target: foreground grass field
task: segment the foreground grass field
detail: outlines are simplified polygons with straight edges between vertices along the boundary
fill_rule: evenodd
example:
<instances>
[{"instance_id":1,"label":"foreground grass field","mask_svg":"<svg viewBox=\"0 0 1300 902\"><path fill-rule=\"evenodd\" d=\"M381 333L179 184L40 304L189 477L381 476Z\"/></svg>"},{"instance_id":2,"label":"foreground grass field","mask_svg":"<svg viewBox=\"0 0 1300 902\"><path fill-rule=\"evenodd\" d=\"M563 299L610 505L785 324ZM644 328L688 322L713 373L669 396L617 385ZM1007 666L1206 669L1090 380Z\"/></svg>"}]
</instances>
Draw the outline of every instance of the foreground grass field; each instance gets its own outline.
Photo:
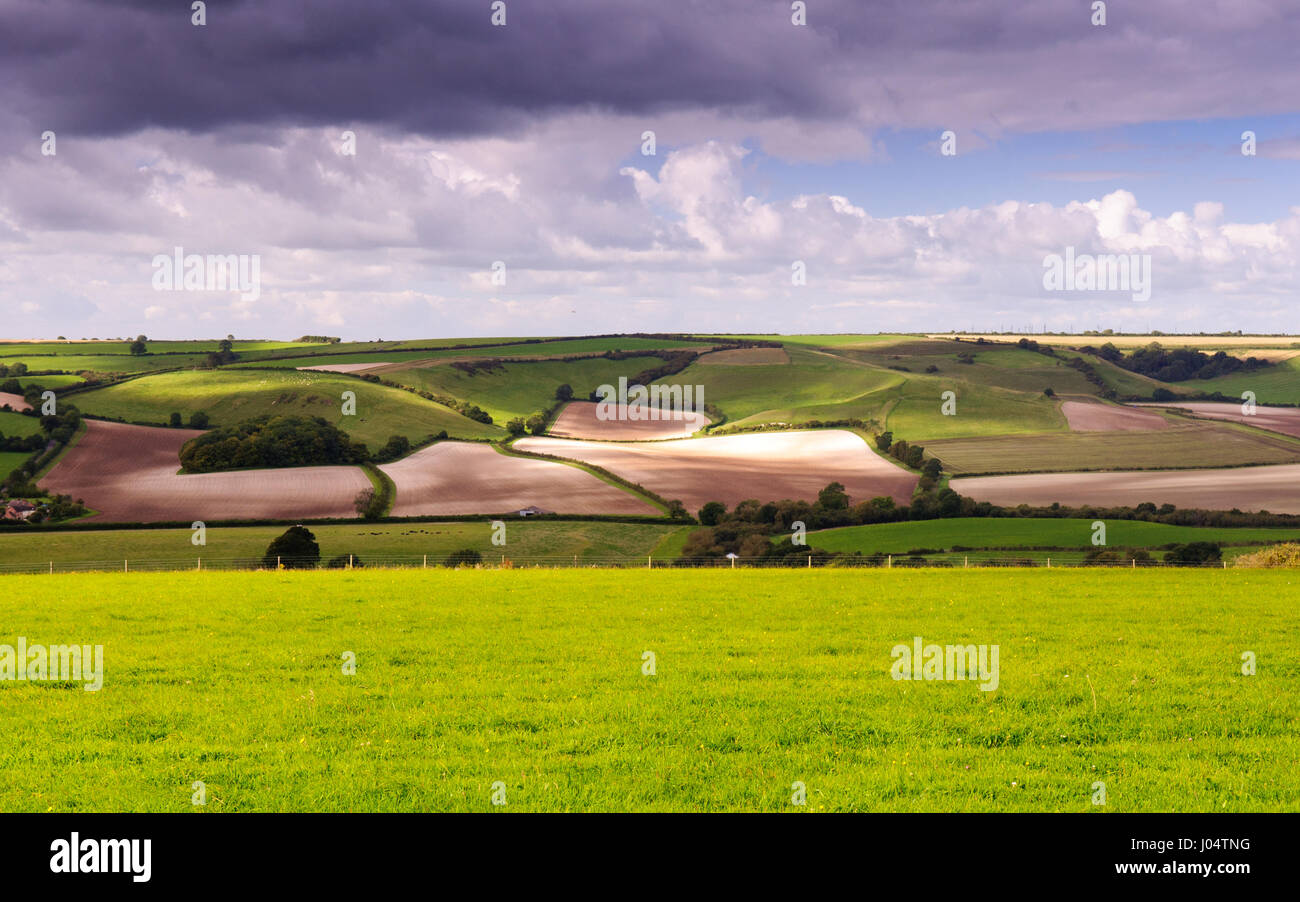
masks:
<instances>
[{"instance_id":1,"label":"foreground grass field","mask_svg":"<svg viewBox=\"0 0 1300 902\"><path fill-rule=\"evenodd\" d=\"M50 683L0 682L0 808L7 811L190 810L195 780L206 783L207 811L576 811L581 810L976 811L1295 810L1300 762L1300 635L1295 628L1295 574L1275 571L789 572L626 572L568 570L49 576L7 577L0 612L5 642L103 644L105 671L101 692ZM999 645L999 686L987 693L973 683L891 680L891 648L915 636L931 642ZM1241 675L1243 651L1258 655L1258 674ZM795 782L806 785L807 809L790 805ZM1106 784L1106 807L1090 804L1098 780ZM342 672L346 652L356 654L355 676ZM642 673L647 650L655 655L654 675ZM505 808L491 806L493 790L504 792Z\"/></svg>"}]
</instances>

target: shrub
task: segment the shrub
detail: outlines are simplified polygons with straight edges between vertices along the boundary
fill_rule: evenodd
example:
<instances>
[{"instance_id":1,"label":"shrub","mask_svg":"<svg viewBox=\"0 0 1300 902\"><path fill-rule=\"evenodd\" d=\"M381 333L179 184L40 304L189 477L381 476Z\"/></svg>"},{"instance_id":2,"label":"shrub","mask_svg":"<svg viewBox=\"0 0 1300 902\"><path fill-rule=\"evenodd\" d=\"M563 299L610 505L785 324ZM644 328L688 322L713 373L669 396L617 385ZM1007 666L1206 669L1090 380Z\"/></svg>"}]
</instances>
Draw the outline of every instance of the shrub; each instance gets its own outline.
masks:
<instances>
[{"instance_id":1,"label":"shrub","mask_svg":"<svg viewBox=\"0 0 1300 902\"><path fill-rule=\"evenodd\" d=\"M482 560L482 556L477 550L471 549L462 549L449 554L443 563L443 567L454 568L461 566L475 566L481 564Z\"/></svg>"},{"instance_id":2,"label":"shrub","mask_svg":"<svg viewBox=\"0 0 1300 902\"><path fill-rule=\"evenodd\" d=\"M1266 548L1254 553L1240 556L1234 562L1234 567L1255 568L1283 568L1300 567L1300 544L1292 543L1284 543Z\"/></svg>"},{"instance_id":3,"label":"shrub","mask_svg":"<svg viewBox=\"0 0 1300 902\"><path fill-rule=\"evenodd\" d=\"M1178 545L1164 555L1165 563L1194 564L1214 563L1222 559L1221 547L1216 543L1202 541Z\"/></svg>"},{"instance_id":4,"label":"shrub","mask_svg":"<svg viewBox=\"0 0 1300 902\"><path fill-rule=\"evenodd\" d=\"M328 569L347 569L350 567L355 569L363 567L364 565L360 557L355 555L341 554L330 559L324 566Z\"/></svg>"}]
</instances>

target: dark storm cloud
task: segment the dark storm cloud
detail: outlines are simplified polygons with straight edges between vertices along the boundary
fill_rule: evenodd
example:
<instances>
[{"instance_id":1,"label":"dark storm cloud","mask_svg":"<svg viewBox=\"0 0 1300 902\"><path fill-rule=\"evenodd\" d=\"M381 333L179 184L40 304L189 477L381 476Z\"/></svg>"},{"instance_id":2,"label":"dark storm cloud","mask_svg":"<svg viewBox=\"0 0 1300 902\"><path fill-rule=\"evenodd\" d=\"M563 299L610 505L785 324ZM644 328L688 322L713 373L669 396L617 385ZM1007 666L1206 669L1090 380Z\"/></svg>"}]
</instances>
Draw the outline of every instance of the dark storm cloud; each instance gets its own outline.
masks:
<instances>
[{"instance_id":1,"label":"dark storm cloud","mask_svg":"<svg viewBox=\"0 0 1300 902\"><path fill-rule=\"evenodd\" d=\"M4 108L35 124L81 134L123 134L151 126L203 131L238 125L369 123L432 136L507 132L527 118L584 109L632 114L677 109L717 109L749 117L833 118L878 102L880 122L917 117L929 125L948 108L987 105L989 117L1005 116L1007 105L1113 118L1127 91L1155 117L1276 108L1286 86L1251 74L1292 68L1299 13L1283 4L1217 8L1165 1L1111 5L1107 29L1090 27L1088 3L1073 0L952 2L808 0L808 28L793 28L785 0L626 3L607 0L507 0L508 26L492 27L489 0L266 2L209 2L206 27L192 27L188 1L7 0L0 10L0 97ZM1165 108L1193 72L1215 79L1226 90ZM1243 93L1230 77L1238 71L1251 91ZM1001 86L1001 100L986 90L985 81ZM1007 100L1008 83L1022 96Z\"/></svg>"},{"instance_id":2,"label":"dark storm cloud","mask_svg":"<svg viewBox=\"0 0 1300 902\"><path fill-rule=\"evenodd\" d=\"M728 12L726 3L676 10L664 6L510 0L507 27L491 26L489 2L372 2L296 4L208 3L206 27L191 26L188 3L19 2L0 11L0 64L7 107L50 126L88 134L124 133L150 126L203 130L239 123L306 124L346 121L374 122L425 134L491 133L507 127L522 115L592 107L619 111L722 105L766 111L830 112L838 104L796 73L815 65L816 46L825 40L791 41L788 14L769 4L761 22L752 3L746 13Z\"/></svg>"}]
</instances>

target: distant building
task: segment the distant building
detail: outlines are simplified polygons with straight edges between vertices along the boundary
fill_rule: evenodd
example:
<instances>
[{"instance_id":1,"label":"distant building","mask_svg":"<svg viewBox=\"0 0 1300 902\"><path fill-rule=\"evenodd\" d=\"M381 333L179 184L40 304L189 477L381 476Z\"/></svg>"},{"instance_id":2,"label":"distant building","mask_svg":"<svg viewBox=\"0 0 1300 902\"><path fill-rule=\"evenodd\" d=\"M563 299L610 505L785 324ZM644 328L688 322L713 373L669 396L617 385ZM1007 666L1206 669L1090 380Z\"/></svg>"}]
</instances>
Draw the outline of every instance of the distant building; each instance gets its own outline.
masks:
<instances>
[{"instance_id":1,"label":"distant building","mask_svg":"<svg viewBox=\"0 0 1300 902\"><path fill-rule=\"evenodd\" d=\"M4 520L18 520L25 521L35 514L37 507L26 500L16 499L9 502L4 512Z\"/></svg>"},{"instance_id":2,"label":"distant building","mask_svg":"<svg viewBox=\"0 0 1300 902\"><path fill-rule=\"evenodd\" d=\"M528 517L548 513L552 513L535 506L529 506L519 510L517 514L521 517Z\"/></svg>"}]
</instances>

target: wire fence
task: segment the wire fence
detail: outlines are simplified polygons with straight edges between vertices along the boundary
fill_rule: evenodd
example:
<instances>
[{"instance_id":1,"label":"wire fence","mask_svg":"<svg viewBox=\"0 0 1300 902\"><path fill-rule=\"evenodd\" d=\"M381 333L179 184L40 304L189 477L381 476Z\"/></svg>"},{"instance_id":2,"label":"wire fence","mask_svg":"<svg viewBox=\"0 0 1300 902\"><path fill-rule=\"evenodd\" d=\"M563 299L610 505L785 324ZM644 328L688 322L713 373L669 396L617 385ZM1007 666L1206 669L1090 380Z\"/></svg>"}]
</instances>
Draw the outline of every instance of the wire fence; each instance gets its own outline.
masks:
<instances>
[{"instance_id":1,"label":"wire fence","mask_svg":"<svg viewBox=\"0 0 1300 902\"><path fill-rule=\"evenodd\" d=\"M1188 562L1145 560L1138 558L1088 560L1080 555L1056 557L994 557L971 555L921 557L894 555L825 558L812 555L802 558L721 558L677 559L646 557L561 555L513 557L509 555L483 555L479 561L468 561L441 554L395 554L343 556L327 561L281 559L271 564L261 558L204 557L153 559L129 559L0 563L0 574L24 574L208 572L299 570L393 570L462 568L475 569L889 569L1092 568L1123 569L1183 568L1220 569L1231 567L1230 561Z\"/></svg>"}]
</instances>

